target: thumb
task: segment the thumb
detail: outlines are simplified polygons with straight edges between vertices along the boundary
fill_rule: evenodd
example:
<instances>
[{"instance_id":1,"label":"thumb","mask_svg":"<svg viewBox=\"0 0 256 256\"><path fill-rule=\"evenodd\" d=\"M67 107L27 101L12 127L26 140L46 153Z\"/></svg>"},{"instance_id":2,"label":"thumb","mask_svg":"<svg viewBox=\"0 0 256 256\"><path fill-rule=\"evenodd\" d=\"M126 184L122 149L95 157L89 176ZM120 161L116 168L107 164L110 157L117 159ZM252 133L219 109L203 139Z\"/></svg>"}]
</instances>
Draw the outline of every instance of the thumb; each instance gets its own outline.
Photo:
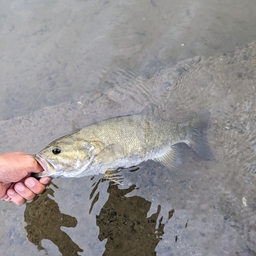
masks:
<instances>
[{"instance_id":1,"label":"thumb","mask_svg":"<svg viewBox=\"0 0 256 256\"><path fill-rule=\"evenodd\" d=\"M38 161L36 161L35 157L34 160L34 166L32 170L31 169L30 173L39 173L43 171L44 170L42 166L40 165Z\"/></svg>"}]
</instances>

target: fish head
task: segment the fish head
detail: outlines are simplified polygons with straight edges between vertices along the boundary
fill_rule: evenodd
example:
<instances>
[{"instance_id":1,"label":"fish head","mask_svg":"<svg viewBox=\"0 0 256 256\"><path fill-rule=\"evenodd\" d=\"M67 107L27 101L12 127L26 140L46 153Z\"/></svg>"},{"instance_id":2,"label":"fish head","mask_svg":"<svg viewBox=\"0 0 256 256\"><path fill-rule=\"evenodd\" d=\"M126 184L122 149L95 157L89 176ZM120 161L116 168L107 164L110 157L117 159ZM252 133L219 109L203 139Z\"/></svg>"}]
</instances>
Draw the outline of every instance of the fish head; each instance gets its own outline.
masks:
<instances>
[{"instance_id":1,"label":"fish head","mask_svg":"<svg viewBox=\"0 0 256 256\"><path fill-rule=\"evenodd\" d=\"M69 136L65 137L55 140L34 156L36 160L42 167L44 171L33 176L38 177L50 177L54 178L61 177L67 178L72 177L86 176L85 175L81 175L91 164L93 162L95 154L94 153L94 147L89 142L82 140L72 140Z\"/></svg>"}]
</instances>

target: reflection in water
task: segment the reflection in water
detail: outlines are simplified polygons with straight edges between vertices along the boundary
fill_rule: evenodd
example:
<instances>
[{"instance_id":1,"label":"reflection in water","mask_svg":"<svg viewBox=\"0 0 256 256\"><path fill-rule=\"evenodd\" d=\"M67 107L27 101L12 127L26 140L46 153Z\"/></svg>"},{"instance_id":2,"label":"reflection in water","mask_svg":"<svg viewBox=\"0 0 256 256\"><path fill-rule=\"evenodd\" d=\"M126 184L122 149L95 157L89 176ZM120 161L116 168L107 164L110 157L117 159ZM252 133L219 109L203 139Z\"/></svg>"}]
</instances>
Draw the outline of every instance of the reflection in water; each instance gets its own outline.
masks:
<instances>
[{"instance_id":1,"label":"reflection in water","mask_svg":"<svg viewBox=\"0 0 256 256\"><path fill-rule=\"evenodd\" d=\"M102 241L107 238L106 249L103 255L156 255L155 249L161 238L164 233L164 225L162 222L163 216L158 219L161 208L159 205L157 211L149 217L146 217L150 209L151 203L143 198L138 196L126 197L127 194L135 189L135 185L130 186L128 189L120 190L117 186L110 183L108 190L109 195L109 199L102 208L99 215L96 216L96 223L99 227L99 240ZM172 217L174 210L169 212L169 218Z\"/></svg>"},{"instance_id":2,"label":"reflection in water","mask_svg":"<svg viewBox=\"0 0 256 256\"><path fill-rule=\"evenodd\" d=\"M84 251L75 243L72 240L66 233L61 230L61 226L68 227L74 227L77 225L77 221L74 217L61 213L57 204L55 201L48 197L49 193L53 197L54 191L50 188L36 200L28 204L24 213L24 218L27 225L25 228L27 232L29 241L33 243L37 246L39 250L43 250L41 242L43 239L47 239L51 240L54 244L58 246L60 252L64 255L79 255L78 252Z\"/></svg>"},{"instance_id":3,"label":"reflection in water","mask_svg":"<svg viewBox=\"0 0 256 256\"><path fill-rule=\"evenodd\" d=\"M96 215L96 223L99 228L99 240L102 241L107 238L106 248L103 255L156 255L156 247L161 240L164 233L164 228L166 223L160 215L161 207L159 204L156 212L148 216L151 208L151 203L143 198L138 196L127 197L126 195L131 192L136 190L136 186L132 184L129 188L121 190L111 182L108 188L109 197L107 201L101 209L99 215ZM78 221L74 217L61 213L56 202L49 197L54 195L54 191L50 188L33 202L28 203L24 215L28 240L37 246L39 250L45 249L41 244L43 239L48 239L57 246L62 255L84 255L82 250L66 233L61 230L61 227L76 227ZM93 185L93 189L90 196L91 200L98 187L105 179L102 179ZM90 213L98 198L98 192L91 203ZM168 220L173 217L174 209L167 215ZM174 236L173 241L177 242L178 237Z\"/></svg>"}]
</instances>

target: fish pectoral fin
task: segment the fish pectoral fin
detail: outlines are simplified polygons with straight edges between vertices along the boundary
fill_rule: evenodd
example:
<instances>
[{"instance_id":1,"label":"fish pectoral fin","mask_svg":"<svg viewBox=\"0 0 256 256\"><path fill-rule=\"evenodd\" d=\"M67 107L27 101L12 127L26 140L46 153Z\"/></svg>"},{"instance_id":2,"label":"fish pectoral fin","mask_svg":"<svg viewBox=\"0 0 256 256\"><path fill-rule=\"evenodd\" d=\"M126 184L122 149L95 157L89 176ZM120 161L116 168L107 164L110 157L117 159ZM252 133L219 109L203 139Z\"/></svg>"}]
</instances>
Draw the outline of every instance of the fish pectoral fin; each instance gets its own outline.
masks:
<instances>
[{"instance_id":1,"label":"fish pectoral fin","mask_svg":"<svg viewBox=\"0 0 256 256\"><path fill-rule=\"evenodd\" d=\"M159 157L152 159L155 161L160 163L169 169L179 169L179 168L182 164L180 148L179 149L178 145L173 145L166 153Z\"/></svg>"},{"instance_id":2,"label":"fish pectoral fin","mask_svg":"<svg viewBox=\"0 0 256 256\"><path fill-rule=\"evenodd\" d=\"M122 148L117 144L111 144L106 146L97 154L97 158L99 162L104 163L110 163L114 161L120 157L121 155L122 157Z\"/></svg>"},{"instance_id":3,"label":"fish pectoral fin","mask_svg":"<svg viewBox=\"0 0 256 256\"><path fill-rule=\"evenodd\" d=\"M105 147L105 144L99 141L90 141L90 143L94 148L95 154L97 154L102 151Z\"/></svg>"},{"instance_id":4,"label":"fish pectoral fin","mask_svg":"<svg viewBox=\"0 0 256 256\"><path fill-rule=\"evenodd\" d=\"M112 169L108 169L108 171L107 169L104 175L105 178L113 182L115 183L113 184L121 185L123 182L123 178L121 174L119 174L119 170L121 169L114 170Z\"/></svg>"}]
</instances>

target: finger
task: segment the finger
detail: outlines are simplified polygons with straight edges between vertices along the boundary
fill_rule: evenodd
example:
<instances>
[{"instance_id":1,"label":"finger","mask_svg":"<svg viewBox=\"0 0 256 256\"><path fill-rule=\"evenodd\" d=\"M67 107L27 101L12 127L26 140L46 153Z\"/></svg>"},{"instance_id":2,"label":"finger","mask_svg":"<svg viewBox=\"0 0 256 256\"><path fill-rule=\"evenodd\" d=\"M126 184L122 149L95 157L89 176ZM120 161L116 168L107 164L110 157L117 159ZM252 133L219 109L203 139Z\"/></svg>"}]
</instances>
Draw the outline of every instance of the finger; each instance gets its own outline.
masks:
<instances>
[{"instance_id":1,"label":"finger","mask_svg":"<svg viewBox=\"0 0 256 256\"><path fill-rule=\"evenodd\" d=\"M14 190L12 189L8 189L7 192L8 196L12 199L10 200L8 200L18 205L21 205L25 203L26 201L27 200L20 195Z\"/></svg>"},{"instance_id":2,"label":"finger","mask_svg":"<svg viewBox=\"0 0 256 256\"><path fill-rule=\"evenodd\" d=\"M51 182L52 178L48 177L43 177L38 181L42 184L45 185L49 185Z\"/></svg>"},{"instance_id":3,"label":"finger","mask_svg":"<svg viewBox=\"0 0 256 256\"><path fill-rule=\"evenodd\" d=\"M39 182L39 181L32 177L30 177L25 179L24 183L28 189L32 191L34 194L38 194L42 193L45 189L45 185Z\"/></svg>"},{"instance_id":4,"label":"finger","mask_svg":"<svg viewBox=\"0 0 256 256\"><path fill-rule=\"evenodd\" d=\"M11 184L4 184L0 182L0 200L5 200L6 198L7 197L8 197L6 193L7 189L9 189L11 186Z\"/></svg>"},{"instance_id":5,"label":"finger","mask_svg":"<svg viewBox=\"0 0 256 256\"><path fill-rule=\"evenodd\" d=\"M31 200L36 196L34 192L32 191L21 182L17 182L19 183L15 184L14 188L15 192L17 192L19 195L27 200Z\"/></svg>"},{"instance_id":6,"label":"finger","mask_svg":"<svg viewBox=\"0 0 256 256\"><path fill-rule=\"evenodd\" d=\"M5 195L1 198L1 200L9 202L11 201L11 197L7 194Z\"/></svg>"}]
</instances>

